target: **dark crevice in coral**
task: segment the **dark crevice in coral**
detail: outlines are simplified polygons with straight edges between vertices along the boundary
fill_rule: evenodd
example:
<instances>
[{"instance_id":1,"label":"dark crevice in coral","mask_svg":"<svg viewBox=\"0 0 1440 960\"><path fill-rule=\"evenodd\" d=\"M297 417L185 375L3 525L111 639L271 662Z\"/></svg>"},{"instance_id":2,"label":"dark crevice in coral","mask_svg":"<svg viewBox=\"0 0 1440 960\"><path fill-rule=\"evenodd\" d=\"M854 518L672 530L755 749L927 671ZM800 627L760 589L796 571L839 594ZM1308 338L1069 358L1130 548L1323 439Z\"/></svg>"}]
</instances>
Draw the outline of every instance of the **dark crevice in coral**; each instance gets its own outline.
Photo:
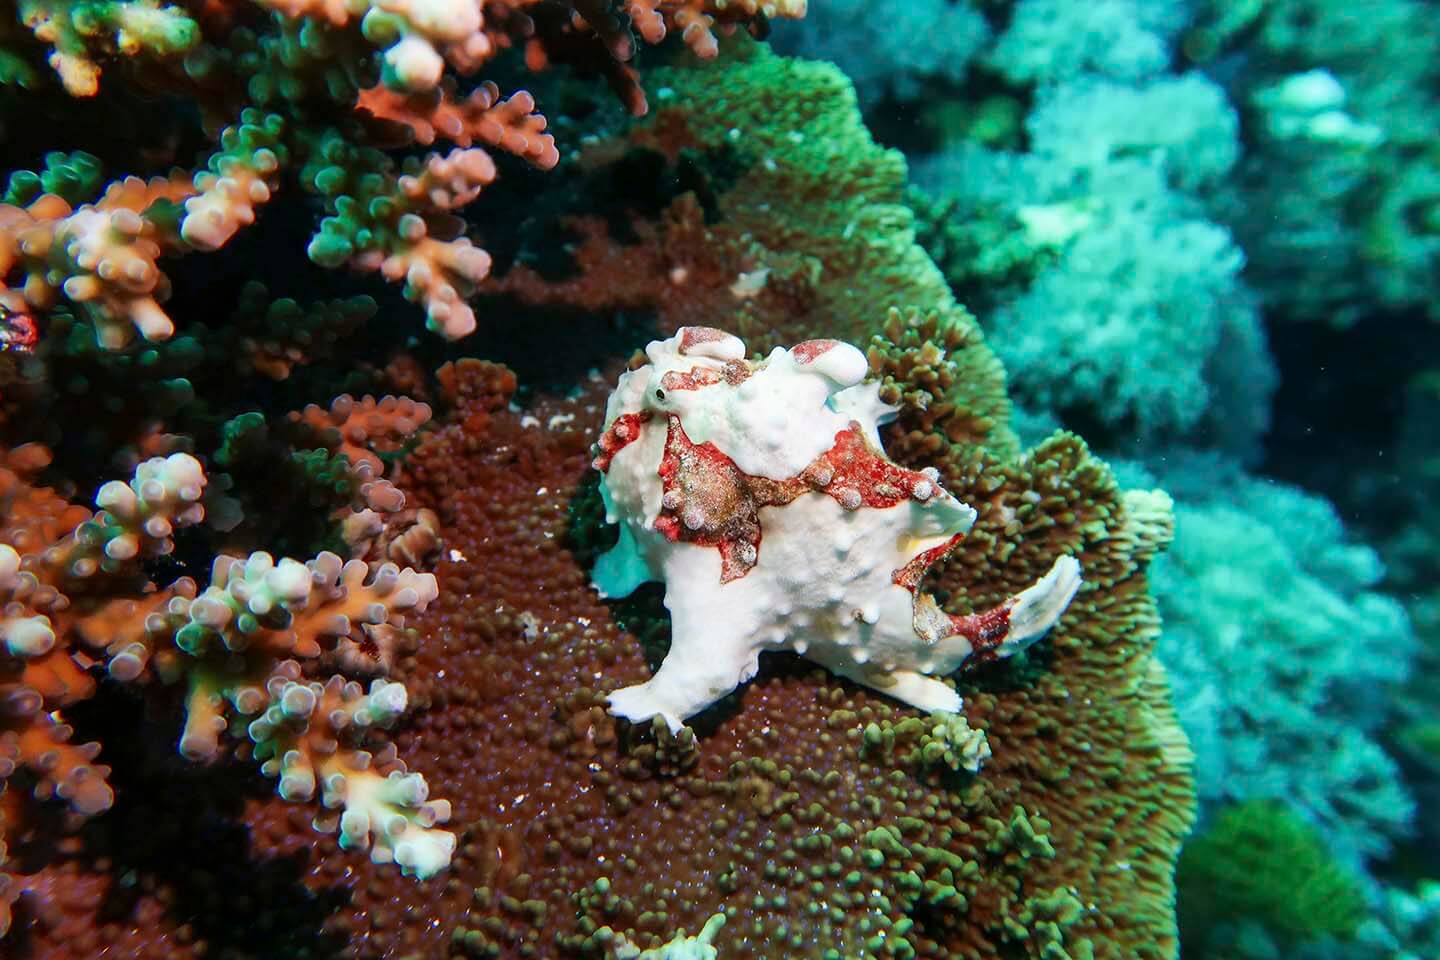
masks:
<instances>
[{"instance_id":1,"label":"dark crevice in coral","mask_svg":"<svg viewBox=\"0 0 1440 960\"><path fill-rule=\"evenodd\" d=\"M655 151L635 148L609 162L590 167L578 162L561 177L501 161L506 190L488 190L465 210L471 224L506 224L506 230L487 230L478 225L473 231L493 258L495 275L503 276L519 262L550 282L561 282L579 273L568 249L579 238L567 221L574 217L598 217L604 221L609 237L620 246L641 241L635 230L635 218L654 221L682 194L694 193L710 223L718 217L718 199L744 171L737 154L726 149L702 154L682 149L674 164Z\"/></svg>"},{"instance_id":2,"label":"dark crevice in coral","mask_svg":"<svg viewBox=\"0 0 1440 960\"><path fill-rule=\"evenodd\" d=\"M107 687L99 695L68 710L80 741L101 741L100 762L109 765L117 799L111 810L87 823L80 834L81 848L74 858L84 872L107 875L106 892L98 913L104 921L124 926L136 923L139 902L158 894L175 927L212 957L252 960L284 956L312 960L339 956L343 942L323 931L328 918L349 900L349 892L337 888L316 893L300 881L309 868L306 855L268 859L256 855L242 817L247 803L270 795L274 786L248 762L223 760L207 765L189 763L178 755L179 712L154 717L131 690ZM8 945L16 958L27 956L25 925L20 925Z\"/></svg>"},{"instance_id":3,"label":"dark crevice in coral","mask_svg":"<svg viewBox=\"0 0 1440 960\"><path fill-rule=\"evenodd\" d=\"M448 347L431 338L412 351L428 365L459 356L478 356L512 369L520 383L514 400L523 406L535 395L548 393L563 394L609 361L628 358L637 343L644 343L658 335L653 315L643 311L618 311L602 314L562 307L549 308L526 305L510 297L491 297L476 301L477 332Z\"/></svg>"}]
</instances>

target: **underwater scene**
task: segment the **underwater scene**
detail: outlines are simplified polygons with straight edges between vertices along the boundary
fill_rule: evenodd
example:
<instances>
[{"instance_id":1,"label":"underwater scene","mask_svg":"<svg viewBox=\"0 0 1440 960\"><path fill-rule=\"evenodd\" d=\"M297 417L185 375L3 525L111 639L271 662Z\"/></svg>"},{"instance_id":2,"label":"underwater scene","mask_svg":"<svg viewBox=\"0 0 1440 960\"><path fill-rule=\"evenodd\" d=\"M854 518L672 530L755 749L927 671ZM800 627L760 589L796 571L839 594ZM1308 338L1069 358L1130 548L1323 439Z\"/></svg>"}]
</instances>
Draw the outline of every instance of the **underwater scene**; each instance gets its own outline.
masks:
<instances>
[{"instance_id":1,"label":"underwater scene","mask_svg":"<svg viewBox=\"0 0 1440 960\"><path fill-rule=\"evenodd\" d=\"M1440 6L1428 0L0 0L0 960L512 960L1440 960L1440 451Z\"/></svg>"}]
</instances>

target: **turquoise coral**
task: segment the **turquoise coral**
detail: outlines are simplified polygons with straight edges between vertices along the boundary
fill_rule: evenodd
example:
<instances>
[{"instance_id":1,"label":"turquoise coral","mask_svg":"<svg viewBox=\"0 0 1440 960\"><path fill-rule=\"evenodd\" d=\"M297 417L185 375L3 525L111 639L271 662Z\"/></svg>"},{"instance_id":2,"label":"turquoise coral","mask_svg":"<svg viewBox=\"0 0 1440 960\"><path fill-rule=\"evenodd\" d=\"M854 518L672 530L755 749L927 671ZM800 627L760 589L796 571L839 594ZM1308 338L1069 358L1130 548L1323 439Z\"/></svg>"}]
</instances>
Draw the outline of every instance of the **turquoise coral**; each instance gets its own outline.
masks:
<instances>
[{"instance_id":1,"label":"turquoise coral","mask_svg":"<svg viewBox=\"0 0 1440 960\"><path fill-rule=\"evenodd\" d=\"M1236 175L1214 198L1216 215L1234 227L1250 257L1249 277L1280 317L1345 325L1354 323L1373 305L1392 310L1419 309L1436 314L1436 266L1440 259L1440 156L1437 152L1436 65L1437 22L1429 5L1413 0L1385 0L1360 7L1330 0L1276 0L1261 4L1232 4L1211 0L1200 4L1185 46L1200 63L1214 66L1243 112L1247 136L1255 143Z\"/></svg>"},{"instance_id":2,"label":"turquoise coral","mask_svg":"<svg viewBox=\"0 0 1440 960\"><path fill-rule=\"evenodd\" d=\"M1418 646L1404 609L1375 588L1384 570L1374 550L1348 539L1331 504L1292 487L1247 477L1232 465L1205 458L1177 459L1162 479L1177 492L1176 547L1156 565L1156 586L1166 627L1159 651L1174 677L1178 710L1198 748L1197 779L1201 795L1208 803L1282 796L1321 831L1325 844L1351 868L1385 852L1409 831L1415 805L1378 738L1388 701L1376 691L1397 690L1411 671Z\"/></svg>"},{"instance_id":3,"label":"turquoise coral","mask_svg":"<svg viewBox=\"0 0 1440 960\"><path fill-rule=\"evenodd\" d=\"M1007 134L984 123L937 121L951 136L915 161L927 246L980 321L1011 375L1019 405L1103 428L1098 440L1136 435L1147 448L1188 439L1251 457L1266 426L1266 405L1276 381L1254 295L1244 285L1245 254L1227 229L1207 210L1204 200L1231 177L1240 157L1239 119L1221 86L1198 72L1172 73L1170 49L1186 15L1182 4L1119 2L1071 5L1029 0L1014 5L1008 26L974 60L965 82L991 89L997 68L1006 81L977 110L998 102L1022 117Z\"/></svg>"}]
</instances>

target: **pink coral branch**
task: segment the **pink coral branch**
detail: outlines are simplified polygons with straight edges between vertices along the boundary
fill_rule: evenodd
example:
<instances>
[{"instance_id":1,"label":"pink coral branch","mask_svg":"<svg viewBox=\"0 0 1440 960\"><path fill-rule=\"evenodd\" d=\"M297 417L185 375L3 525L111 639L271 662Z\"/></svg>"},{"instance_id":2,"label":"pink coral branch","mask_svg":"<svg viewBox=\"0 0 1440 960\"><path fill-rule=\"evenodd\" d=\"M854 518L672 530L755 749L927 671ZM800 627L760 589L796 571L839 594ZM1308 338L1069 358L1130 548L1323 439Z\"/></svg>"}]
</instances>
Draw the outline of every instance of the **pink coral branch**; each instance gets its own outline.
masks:
<instances>
[{"instance_id":1,"label":"pink coral branch","mask_svg":"<svg viewBox=\"0 0 1440 960\"><path fill-rule=\"evenodd\" d=\"M443 87L424 92L407 94L379 85L360 92L356 106L376 118L400 124L408 128L416 142L428 146L443 137L461 147L469 147L477 140L524 158L542 169L551 169L559 160L553 136L546 132L547 119L537 112L534 98L527 91L520 91L503 101L495 83L486 81L465 99L455 100L453 88Z\"/></svg>"}]
</instances>

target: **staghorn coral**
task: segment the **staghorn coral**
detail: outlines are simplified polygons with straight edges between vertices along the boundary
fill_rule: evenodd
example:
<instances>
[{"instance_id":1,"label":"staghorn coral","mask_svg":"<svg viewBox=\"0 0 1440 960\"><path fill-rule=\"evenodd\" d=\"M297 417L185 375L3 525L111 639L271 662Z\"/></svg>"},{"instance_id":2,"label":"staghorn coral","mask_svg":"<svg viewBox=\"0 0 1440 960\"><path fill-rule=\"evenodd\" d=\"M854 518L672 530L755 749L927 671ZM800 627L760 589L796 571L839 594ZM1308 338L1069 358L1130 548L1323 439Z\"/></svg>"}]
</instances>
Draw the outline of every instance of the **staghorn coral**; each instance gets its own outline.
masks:
<instances>
[{"instance_id":1,"label":"staghorn coral","mask_svg":"<svg viewBox=\"0 0 1440 960\"><path fill-rule=\"evenodd\" d=\"M308 17L340 28L357 21L367 40L384 48L385 81L403 90L430 90L439 83L446 65L463 74L472 73L512 40L489 22L492 18L504 23L507 18L524 20L527 9L546 6L545 0L333 0L256 0L290 17ZM727 24L748 22L760 17L802 17L807 0L626 0L622 8L646 42L654 44L664 39L668 29L679 29L687 45L700 57L714 57L719 49L712 29L718 19ZM610 13L608 4L585 1L559 4L597 36L617 60L628 60L632 49L627 30Z\"/></svg>"},{"instance_id":2,"label":"staghorn coral","mask_svg":"<svg viewBox=\"0 0 1440 960\"><path fill-rule=\"evenodd\" d=\"M461 147L469 147L476 140L504 148L515 155L525 157L546 170L559 162L553 139L544 135L545 119L537 115L533 97L523 91L504 101L500 100L499 87L487 80L462 100L457 100L452 88L436 88L424 93L406 93L379 86L361 90L357 102L357 108L379 119L389 121L404 127L415 142L429 147L440 135Z\"/></svg>"},{"instance_id":3,"label":"staghorn coral","mask_svg":"<svg viewBox=\"0 0 1440 960\"><path fill-rule=\"evenodd\" d=\"M413 434L431 418L430 406L403 397L387 396L378 400L368 395L357 402L350 395L343 395L333 400L328 411L312 404L302 411L291 414L291 422L310 428L325 447L346 457L354 467L368 467L375 475L384 471L379 453L396 451L402 442Z\"/></svg>"},{"instance_id":4,"label":"staghorn coral","mask_svg":"<svg viewBox=\"0 0 1440 960\"><path fill-rule=\"evenodd\" d=\"M49 451L33 446L10 450L0 480L6 506L0 537L4 685L11 705L0 733L0 766L6 793L64 801L80 818L100 814L114 802L105 767L94 764L99 744L73 744L63 711L95 695L98 685L88 666L103 663L107 677L124 684L152 681L184 688L185 725L179 752L194 760L213 760L226 729L254 741L254 754L287 800L310 800L321 783L326 808L345 807L338 819L342 846L370 848L376 862L398 861L404 871L427 877L445 866L454 836L432 828L449 817L445 801L428 802L424 779L406 771L391 749L372 754L363 749L372 729L387 727L406 709L405 687L376 678L368 694L336 674L323 685L301 674L301 663L343 645L375 646L372 634L404 627L403 613L422 610L436 595L435 577L382 564L371 574L367 564L322 553L308 564L256 552L247 558L220 556L204 592L186 577L160 589L147 577L143 561L173 553L176 531L202 522L205 476L199 462L186 453L145 461L130 482L110 481L99 488L94 515L26 479L49 463ZM7 832L25 819L10 815Z\"/></svg>"},{"instance_id":5,"label":"staghorn coral","mask_svg":"<svg viewBox=\"0 0 1440 960\"><path fill-rule=\"evenodd\" d=\"M25 278L22 288L0 288L0 304L11 310L45 310L53 307L63 294L71 302L86 309L95 322L99 343L112 349L126 344L137 330L148 339L168 339L175 327L158 302L167 295L168 281L155 262L162 255L182 252L180 238L145 213L158 202L177 202L195 193L182 177L143 179L129 178L111 184L97 201L74 208L57 194L44 194L22 207L0 204L0 277L19 271Z\"/></svg>"},{"instance_id":6,"label":"staghorn coral","mask_svg":"<svg viewBox=\"0 0 1440 960\"><path fill-rule=\"evenodd\" d=\"M194 46L199 36L197 24L179 7L154 0L95 0L76 2L69 0L18 0L17 11L22 23L51 50L47 60L72 96L93 96L98 90L102 61L121 56L132 57L142 53L160 58L175 58Z\"/></svg>"},{"instance_id":7,"label":"staghorn coral","mask_svg":"<svg viewBox=\"0 0 1440 960\"><path fill-rule=\"evenodd\" d=\"M241 289L240 298L230 322L221 330L222 334L239 334L238 351L243 358L242 371L248 367L269 379L279 381L287 379L296 368L328 360L343 352L340 346L376 314L375 300L364 296L333 300L302 306L290 297L270 299L263 284L252 280Z\"/></svg>"},{"instance_id":8,"label":"staghorn coral","mask_svg":"<svg viewBox=\"0 0 1440 960\"><path fill-rule=\"evenodd\" d=\"M149 341L171 338L175 323L162 306L170 288L158 257L221 250L294 183L322 198L325 215L307 250L321 266L379 272L425 308L429 326L452 340L475 330L475 316L464 300L490 272L490 256L460 233L452 212L472 202L498 175L493 159L476 139L548 170L559 160L554 141L528 92L503 99L489 80L461 102L453 79L473 75L504 49L524 43L531 66L540 66L576 45L610 63L624 90L635 90L628 30L600 4L523 0L428 0L350 3L333 0L267 0L219 6L199 0L163 6L153 0L70 3L22 0L0 7L32 30L36 42L19 55L37 57L46 50L69 95L107 98L130 86L200 103L204 122L198 132L215 146L191 174L176 169L152 180L119 179L100 197L92 189L9 196L0 210L0 304L9 310L49 311L64 299L94 317L103 346L118 350L137 332ZM644 38L657 43L672 26L704 57L716 53L712 27L804 14L804 0L713 4L699 0L630 4ZM367 133L365 122L400 125L427 146L440 137L456 142L455 149L397 161L384 151L385 137ZM101 63L118 62L101 85Z\"/></svg>"},{"instance_id":9,"label":"staghorn coral","mask_svg":"<svg viewBox=\"0 0 1440 960\"><path fill-rule=\"evenodd\" d=\"M255 410L234 417L220 426L221 444L212 457L234 495L223 498L235 521L219 527L233 544L279 543L296 552L310 553L323 547L347 554L352 558L389 559L418 567L438 550L439 532L427 511L407 509L406 496L393 482L406 446L431 415L429 406L404 397L364 398L357 402L347 394L336 398L327 409L314 405L288 414L274 430L264 414ZM269 507L278 493L310 510L303 518L276 516Z\"/></svg>"},{"instance_id":10,"label":"staghorn coral","mask_svg":"<svg viewBox=\"0 0 1440 960\"><path fill-rule=\"evenodd\" d=\"M43 318L45 334L29 353L8 355L9 365L0 364L0 436L13 445L36 440L50 446L65 471L130 470L140 460L179 451L197 453L225 448L227 427L239 410L252 410L263 397L272 408L302 406L316 395L308 381L338 382L349 366L348 382L367 387L378 384L377 373L361 370L346 354L354 336L378 310L374 298L359 296L301 303L289 297L272 297L262 283L249 282L240 288L235 306L204 322L189 323L172 339L111 351L97 344L96 324L84 315L58 309ZM257 376L273 385L257 392ZM236 463L224 463L228 474L237 476Z\"/></svg>"}]
</instances>

